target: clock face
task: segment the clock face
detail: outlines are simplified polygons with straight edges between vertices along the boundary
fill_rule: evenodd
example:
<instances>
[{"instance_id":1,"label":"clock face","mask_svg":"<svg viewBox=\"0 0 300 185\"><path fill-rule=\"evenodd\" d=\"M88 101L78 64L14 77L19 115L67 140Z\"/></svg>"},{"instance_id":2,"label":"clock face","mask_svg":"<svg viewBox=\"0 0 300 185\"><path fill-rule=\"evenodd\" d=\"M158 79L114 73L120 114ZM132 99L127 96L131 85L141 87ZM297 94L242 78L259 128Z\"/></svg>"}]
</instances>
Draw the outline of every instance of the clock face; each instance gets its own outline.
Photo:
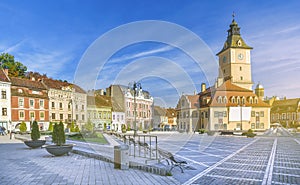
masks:
<instances>
[{"instance_id":1,"label":"clock face","mask_svg":"<svg viewBox=\"0 0 300 185\"><path fill-rule=\"evenodd\" d=\"M226 56L223 57L223 61L225 64L226 60Z\"/></svg>"},{"instance_id":2,"label":"clock face","mask_svg":"<svg viewBox=\"0 0 300 185\"><path fill-rule=\"evenodd\" d=\"M242 60L244 56L242 55L244 54L240 53L238 55L238 59L241 60Z\"/></svg>"}]
</instances>

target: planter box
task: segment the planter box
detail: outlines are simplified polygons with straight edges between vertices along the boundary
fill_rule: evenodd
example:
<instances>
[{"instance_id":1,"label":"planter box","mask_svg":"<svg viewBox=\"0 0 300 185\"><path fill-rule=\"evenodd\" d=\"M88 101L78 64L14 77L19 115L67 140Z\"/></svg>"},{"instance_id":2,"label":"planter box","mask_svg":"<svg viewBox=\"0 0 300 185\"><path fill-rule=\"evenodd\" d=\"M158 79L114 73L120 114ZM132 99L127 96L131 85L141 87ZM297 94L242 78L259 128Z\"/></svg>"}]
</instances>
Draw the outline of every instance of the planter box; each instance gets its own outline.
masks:
<instances>
[{"instance_id":1,"label":"planter box","mask_svg":"<svg viewBox=\"0 0 300 185\"><path fill-rule=\"evenodd\" d=\"M74 145L64 145L60 146L54 145L49 145L45 147L47 151L48 152L53 155L56 156L61 156L67 154L72 150L73 146Z\"/></svg>"},{"instance_id":2,"label":"planter box","mask_svg":"<svg viewBox=\"0 0 300 185\"><path fill-rule=\"evenodd\" d=\"M29 147L34 148L38 148L43 146L46 142L46 140L38 140L34 141L30 140L28 141L24 141L25 145L27 145Z\"/></svg>"}]
</instances>

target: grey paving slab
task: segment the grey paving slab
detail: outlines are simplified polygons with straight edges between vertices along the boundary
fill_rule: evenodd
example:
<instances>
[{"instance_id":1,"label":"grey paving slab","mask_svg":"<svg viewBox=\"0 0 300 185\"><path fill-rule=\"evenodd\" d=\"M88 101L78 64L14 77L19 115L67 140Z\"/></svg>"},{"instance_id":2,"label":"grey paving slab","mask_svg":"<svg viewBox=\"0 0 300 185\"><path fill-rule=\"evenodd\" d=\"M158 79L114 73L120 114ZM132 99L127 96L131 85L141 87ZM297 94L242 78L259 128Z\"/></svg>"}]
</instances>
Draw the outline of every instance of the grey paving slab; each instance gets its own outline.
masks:
<instances>
[{"instance_id":1,"label":"grey paving slab","mask_svg":"<svg viewBox=\"0 0 300 185\"><path fill-rule=\"evenodd\" d=\"M128 170L115 170L113 164L91 158L86 157L71 153L69 156L53 157L47 153L45 149L29 149L22 143L16 142L18 143L0 143L0 158L2 165L0 169L0 184L80 184L141 184L144 182L147 184L179 184L179 182L172 177L161 176L137 170L130 169Z\"/></svg>"}]
</instances>

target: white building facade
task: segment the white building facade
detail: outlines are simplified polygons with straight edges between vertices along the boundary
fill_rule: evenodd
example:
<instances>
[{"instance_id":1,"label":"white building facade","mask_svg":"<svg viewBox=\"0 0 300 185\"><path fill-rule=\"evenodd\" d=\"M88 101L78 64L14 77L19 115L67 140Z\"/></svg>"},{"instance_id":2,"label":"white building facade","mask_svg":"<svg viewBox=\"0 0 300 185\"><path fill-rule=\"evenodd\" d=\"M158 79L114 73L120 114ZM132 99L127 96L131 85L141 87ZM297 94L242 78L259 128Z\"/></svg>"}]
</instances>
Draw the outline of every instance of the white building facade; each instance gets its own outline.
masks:
<instances>
[{"instance_id":1,"label":"white building facade","mask_svg":"<svg viewBox=\"0 0 300 185\"><path fill-rule=\"evenodd\" d=\"M11 124L10 126L11 120L11 83L8 77L8 72L5 70L0 69L0 110L0 126L6 128L4 129L9 130L11 129Z\"/></svg>"}]
</instances>

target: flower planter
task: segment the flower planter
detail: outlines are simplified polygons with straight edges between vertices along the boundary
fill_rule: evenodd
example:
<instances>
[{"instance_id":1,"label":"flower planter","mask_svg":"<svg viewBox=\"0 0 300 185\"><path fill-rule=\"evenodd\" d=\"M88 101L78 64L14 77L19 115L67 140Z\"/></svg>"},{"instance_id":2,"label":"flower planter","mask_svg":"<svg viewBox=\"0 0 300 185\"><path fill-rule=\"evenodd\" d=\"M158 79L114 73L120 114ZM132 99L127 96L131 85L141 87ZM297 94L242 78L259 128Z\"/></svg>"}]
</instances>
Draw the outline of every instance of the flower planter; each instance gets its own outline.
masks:
<instances>
[{"instance_id":1,"label":"flower planter","mask_svg":"<svg viewBox=\"0 0 300 185\"><path fill-rule=\"evenodd\" d=\"M24 144L31 148L38 148L43 146L46 142L46 140L38 140L32 141L34 140L30 140L28 141L24 141Z\"/></svg>"},{"instance_id":2,"label":"flower planter","mask_svg":"<svg viewBox=\"0 0 300 185\"><path fill-rule=\"evenodd\" d=\"M67 154L72 150L73 146L74 145L64 145L60 146L56 145L49 145L45 147L47 151L48 152L53 155L56 156L61 156Z\"/></svg>"}]
</instances>

